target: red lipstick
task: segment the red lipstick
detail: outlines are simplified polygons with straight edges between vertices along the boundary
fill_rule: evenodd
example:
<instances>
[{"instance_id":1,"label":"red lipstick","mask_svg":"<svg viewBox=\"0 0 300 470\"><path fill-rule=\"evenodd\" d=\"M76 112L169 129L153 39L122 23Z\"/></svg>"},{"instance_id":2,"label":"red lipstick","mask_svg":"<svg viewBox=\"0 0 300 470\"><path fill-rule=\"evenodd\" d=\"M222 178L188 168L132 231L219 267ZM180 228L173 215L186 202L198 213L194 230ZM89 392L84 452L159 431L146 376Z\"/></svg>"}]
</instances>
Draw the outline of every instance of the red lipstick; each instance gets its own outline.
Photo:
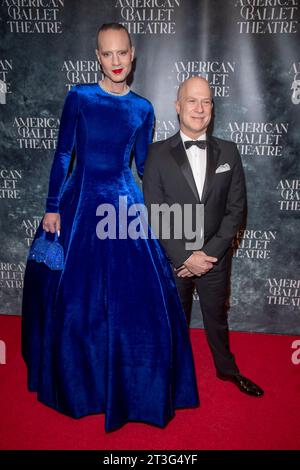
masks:
<instances>
[{"instance_id":1,"label":"red lipstick","mask_svg":"<svg viewBox=\"0 0 300 470\"><path fill-rule=\"evenodd\" d=\"M115 74L120 74L123 70L121 67L120 69L115 69L111 71Z\"/></svg>"}]
</instances>

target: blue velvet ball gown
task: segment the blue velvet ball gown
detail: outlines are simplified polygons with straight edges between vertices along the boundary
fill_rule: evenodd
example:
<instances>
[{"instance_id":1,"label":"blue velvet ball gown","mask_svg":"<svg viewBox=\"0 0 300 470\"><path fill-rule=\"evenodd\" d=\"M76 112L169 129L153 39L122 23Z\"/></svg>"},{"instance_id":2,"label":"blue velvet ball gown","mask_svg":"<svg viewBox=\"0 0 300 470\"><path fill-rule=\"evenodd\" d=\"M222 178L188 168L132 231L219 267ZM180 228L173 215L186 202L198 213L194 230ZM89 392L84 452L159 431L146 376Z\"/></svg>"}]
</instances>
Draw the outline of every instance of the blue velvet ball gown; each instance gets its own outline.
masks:
<instances>
[{"instance_id":1,"label":"blue velvet ball gown","mask_svg":"<svg viewBox=\"0 0 300 470\"><path fill-rule=\"evenodd\" d=\"M28 367L28 385L30 390L37 391L39 400L59 411L76 418L93 413L105 412L105 430L111 431L130 421L140 421L163 427L173 415L176 408L197 406L198 400L193 361L186 322L176 290L171 269L157 239L99 239L95 228L100 219L96 214L97 208L101 203L112 203L118 212L119 196L127 196L128 206L135 203L143 203L143 197L135 182L130 169L130 156L133 150L137 169L142 174L154 120L152 104L132 91L125 95L115 96L101 89L98 84L75 86L67 95L62 115L58 143L51 172L46 211L61 213L61 241L65 254L65 265L63 271L52 271L42 264L28 260L24 283L22 338L23 356ZM74 145L76 149L76 166L71 175L67 176ZM41 224L35 237L42 235Z\"/></svg>"}]
</instances>

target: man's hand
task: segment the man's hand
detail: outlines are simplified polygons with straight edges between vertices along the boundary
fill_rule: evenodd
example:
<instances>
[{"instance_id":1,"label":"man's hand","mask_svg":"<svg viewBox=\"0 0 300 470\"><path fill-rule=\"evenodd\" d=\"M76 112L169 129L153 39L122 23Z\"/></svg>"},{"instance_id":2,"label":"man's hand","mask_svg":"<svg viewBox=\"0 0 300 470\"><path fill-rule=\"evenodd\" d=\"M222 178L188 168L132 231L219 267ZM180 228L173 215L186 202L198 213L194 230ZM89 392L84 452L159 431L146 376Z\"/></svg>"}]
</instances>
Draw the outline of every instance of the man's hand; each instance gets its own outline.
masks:
<instances>
[{"instance_id":1,"label":"man's hand","mask_svg":"<svg viewBox=\"0 0 300 470\"><path fill-rule=\"evenodd\" d=\"M205 274L213 268L213 263L217 263L218 259L214 257L208 256L202 251L195 252L185 261L183 266L193 275L200 276ZM180 270L177 275L180 277L191 277L184 270Z\"/></svg>"},{"instance_id":2,"label":"man's hand","mask_svg":"<svg viewBox=\"0 0 300 470\"><path fill-rule=\"evenodd\" d=\"M55 233L56 232L60 232L61 225L61 221L60 214L56 213L46 213L43 219L43 229L47 232Z\"/></svg>"},{"instance_id":3,"label":"man's hand","mask_svg":"<svg viewBox=\"0 0 300 470\"><path fill-rule=\"evenodd\" d=\"M176 276L179 277L192 277L195 275L189 271L184 265L183 265L176 269L174 269Z\"/></svg>"}]
</instances>

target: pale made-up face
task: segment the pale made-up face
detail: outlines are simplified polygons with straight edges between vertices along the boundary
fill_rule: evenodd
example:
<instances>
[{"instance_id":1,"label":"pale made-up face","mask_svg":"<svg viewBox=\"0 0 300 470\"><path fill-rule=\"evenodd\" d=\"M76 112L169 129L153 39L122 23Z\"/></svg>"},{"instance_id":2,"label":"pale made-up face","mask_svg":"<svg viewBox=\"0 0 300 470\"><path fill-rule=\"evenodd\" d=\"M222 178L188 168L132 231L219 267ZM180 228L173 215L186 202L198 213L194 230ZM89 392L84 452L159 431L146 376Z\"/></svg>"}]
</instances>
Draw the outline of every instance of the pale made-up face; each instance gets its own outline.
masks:
<instances>
[{"instance_id":1,"label":"pale made-up face","mask_svg":"<svg viewBox=\"0 0 300 470\"><path fill-rule=\"evenodd\" d=\"M211 91L207 81L198 77L194 77L187 80L183 85L181 89L179 98L176 102L176 110L180 119L180 128L184 134L193 139L196 139L206 132L212 117L212 109L213 105L212 100Z\"/></svg>"},{"instance_id":2,"label":"pale made-up face","mask_svg":"<svg viewBox=\"0 0 300 470\"><path fill-rule=\"evenodd\" d=\"M100 33L98 37L98 49L96 49L96 54L105 76L109 80L115 83L121 83L125 81L131 70L134 56L134 48L130 46L129 39L126 31L109 29Z\"/></svg>"}]
</instances>

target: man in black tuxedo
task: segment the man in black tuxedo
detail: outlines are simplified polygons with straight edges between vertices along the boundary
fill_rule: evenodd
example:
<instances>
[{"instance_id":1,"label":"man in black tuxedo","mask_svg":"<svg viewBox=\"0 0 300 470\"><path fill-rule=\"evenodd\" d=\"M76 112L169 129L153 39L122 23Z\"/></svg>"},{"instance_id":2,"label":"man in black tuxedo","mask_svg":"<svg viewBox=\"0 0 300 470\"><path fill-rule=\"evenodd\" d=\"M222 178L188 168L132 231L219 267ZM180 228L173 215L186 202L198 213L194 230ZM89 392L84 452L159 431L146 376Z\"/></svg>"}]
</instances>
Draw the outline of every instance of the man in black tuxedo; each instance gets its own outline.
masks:
<instances>
[{"instance_id":1,"label":"man in black tuxedo","mask_svg":"<svg viewBox=\"0 0 300 470\"><path fill-rule=\"evenodd\" d=\"M228 326L226 310L226 302L230 263L230 245L243 220L246 202L245 182L241 160L236 145L231 142L212 137L206 133L211 120L213 104L211 92L208 82L200 77L192 77L181 84L178 91L176 107L180 122L180 131L169 139L151 144L145 167L143 185L145 201L149 215L153 204L166 204L170 206L177 203L182 207L186 204L190 204L194 215L198 204L204 204L204 245L199 249L193 250L187 249L189 240L183 235L180 239L173 237L167 239L162 237L162 231L157 233L174 269L177 288L189 323L194 288L196 285L202 312L204 325L217 372L217 378L231 381L243 392L256 397L263 396L263 390L247 378L241 375L229 347Z\"/></svg>"}]
</instances>

